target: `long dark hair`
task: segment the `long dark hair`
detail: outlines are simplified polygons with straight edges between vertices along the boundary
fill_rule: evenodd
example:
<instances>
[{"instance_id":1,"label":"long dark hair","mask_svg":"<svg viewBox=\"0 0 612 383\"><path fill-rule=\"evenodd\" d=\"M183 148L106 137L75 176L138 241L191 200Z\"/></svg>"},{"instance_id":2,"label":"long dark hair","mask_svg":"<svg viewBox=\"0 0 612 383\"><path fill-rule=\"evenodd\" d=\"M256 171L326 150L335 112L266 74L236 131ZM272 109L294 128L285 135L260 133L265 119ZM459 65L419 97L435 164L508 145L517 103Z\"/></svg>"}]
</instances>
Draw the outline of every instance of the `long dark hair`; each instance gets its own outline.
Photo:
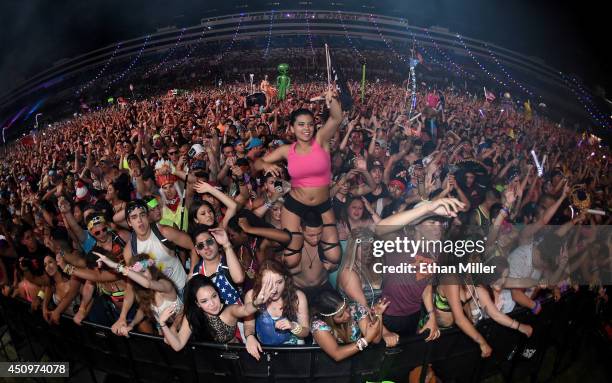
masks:
<instances>
[{"instance_id":1,"label":"long dark hair","mask_svg":"<svg viewBox=\"0 0 612 383\"><path fill-rule=\"evenodd\" d=\"M294 284L290 273L285 265L273 259L266 259L261 265L257 276L256 277L253 289L253 297L257 297L262 287L263 272L268 270L283 277L285 282L284 290L281 297L283 301L283 306L282 308L283 316L292 321L297 320L297 317L299 302L297 295L297 289Z\"/></svg>"},{"instance_id":2,"label":"long dark hair","mask_svg":"<svg viewBox=\"0 0 612 383\"><path fill-rule=\"evenodd\" d=\"M188 211L189 223L189 227L200 225L204 225L201 223L196 223L195 221L199 208L203 206L207 206L212 211L214 218L214 223L210 228L217 226L218 222L217 218L217 214L212 204L207 201L203 200L193 200L190 206Z\"/></svg>"},{"instance_id":3,"label":"long dark hair","mask_svg":"<svg viewBox=\"0 0 612 383\"><path fill-rule=\"evenodd\" d=\"M151 308L155 302L155 291L144 287L137 283L133 283L134 292L136 299L139 304L139 307L147 317L151 319L155 318ZM173 282L154 265L150 265L148 269L151 275L151 279L155 281L161 280L165 280L169 282L174 286ZM131 258L130 262L130 266L142 261L147 261L151 259L148 254L141 253Z\"/></svg>"},{"instance_id":4,"label":"long dark hair","mask_svg":"<svg viewBox=\"0 0 612 383\"><path fill-rule=\"evenodd\" d=\"M332 316L322 314L330 314L336 312L343 305L348 305L345 299L336 291L330 290L326 290L318 294L311 306L310 309L313 315L313 320L318 319L323 321L330 327L335 338L341 340L346 344L350 343L350 336L348 329L351 324L352 318L347 323L341 324L336 324Z\"/></svg>"},{"instance_id":5,"label":"long dark hair","mask_svg":"<svg viewBox=\"0 0 612 383\"><path fill-rule=\"evenodd\" d=\"M200 274L196 274L190 279L186 285L185 290L184 310L194 339L198 341L210 341L212 338L208 330L208 320L205 313L197 304L197 293L199 289L208 286L212 287L217 293L219 295L218 289L210 278Z\"/></svg>"},{"instance_id":6,"label":"long dark hair","mask_svg":"<svg viewBox=\"0 0 612 383\"><path fill-rule=\"evenodd\" d=\"M295 123L298 117L302 115L309 115L313 120L314 122L315 118L314 113L308 109L304 108L300 108L292 112L290 116L290 124L292 127Z\"/></svg>"}]
</instances>

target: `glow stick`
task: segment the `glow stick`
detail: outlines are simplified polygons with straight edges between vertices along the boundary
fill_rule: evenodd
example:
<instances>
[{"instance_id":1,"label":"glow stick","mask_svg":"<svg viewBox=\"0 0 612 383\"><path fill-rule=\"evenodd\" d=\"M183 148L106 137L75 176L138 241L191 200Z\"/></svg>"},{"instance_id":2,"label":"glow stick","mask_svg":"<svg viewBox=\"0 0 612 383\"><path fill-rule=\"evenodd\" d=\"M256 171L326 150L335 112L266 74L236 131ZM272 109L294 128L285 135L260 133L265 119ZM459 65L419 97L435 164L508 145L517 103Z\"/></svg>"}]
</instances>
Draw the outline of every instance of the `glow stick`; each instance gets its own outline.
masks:
<instances>
[{"instance_id":1,"label":"glow stick","mask_svg":"<svg viewBox=\"0 0 612 383\"><path fill-rule=\"evenodd\" d=\"M418 114L411 118L410 119L409 121L411 122L415 120L416 119L421 116L422 113L418 113Z\"/></svg>"},{"instance_id":2,"label":"glow stick","mask_svg":"<svg viewBox=\"0 0 612 383\"><path fill-rule=\"evenodd\" d=\"M533 158L537 169L538 175L540 178L543 174L543 170L541 165L534 150L531 150L531 154Z\"/></svg>"}]
</instances>

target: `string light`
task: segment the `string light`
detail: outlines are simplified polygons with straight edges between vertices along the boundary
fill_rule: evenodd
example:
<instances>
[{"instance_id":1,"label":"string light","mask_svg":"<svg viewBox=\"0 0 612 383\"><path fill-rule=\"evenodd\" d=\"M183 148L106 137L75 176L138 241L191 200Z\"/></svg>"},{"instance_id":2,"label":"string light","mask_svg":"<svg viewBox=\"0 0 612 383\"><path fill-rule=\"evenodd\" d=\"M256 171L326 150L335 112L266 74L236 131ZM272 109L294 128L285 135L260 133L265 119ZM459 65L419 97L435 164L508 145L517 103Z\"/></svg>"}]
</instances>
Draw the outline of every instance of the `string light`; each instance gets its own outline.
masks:
<instances>
[{"instance_id":1,"label":"string light","mask_svg":"<svg viewBox=\"0 0 612 383\"><path fill-rule=\"evenodd\" d=\"M460 77L460 73L443 63L439 61L431 54L429 52L425 47L424 45L419 44L417 39L416 39L415 35L411 30L407 28L407 29L411 35L413 40L413 44L415 45L423 51L427 57L431 59L432 63L433 62L444 69L448 72L450 73L454 73Z\"/></svg>"},{"instance_id":2,"label":"string light","mask_svg":"<svg viewBox=\"0 0 612 383\"><path fill-rule=\"evenodd\" d=\"M137 55L123 72L117 77L113 80L110 81L106 88L107 93L109 89L114 83L124 78L125 76L132 68L140 58L144 50L147 45L151 35L147 35L142 47L139 51Z\"/></svg>"},{"instance_id":3,"label":"string light","mask_svg":"<svg viewBox=\"0 0 612 383\"><path fill-rule=\"evenodd\" d=\"M233 35L231 43L228 46L222 53L216 62L217 64L220 63L224 56L232 49L239 32L241 27L241 23L243 19L244 13L242 13L241 12L239 21L234 34Z\"/></svg>"},{"instance_id":4,"label":"string light","mask_svg":"<svg viewBox=\"0 0 612 383\"><path fill-rule=\"evenodd\" d=\"M349 44L358 56L365 62L365 58L359 50L357 49L350 36L347 29L342 17L342 13L339 9L337 12L338 12L340 19L345 35L346 39L348 40Z\"/></svg>"},{"instance_id":5,"label":"string light","mask_svg":"<svg viewBox=\"0 0 612 383\"><path fill-rule=\"evenodd\" d=\"M174 53L181 41L186 28L183 28L173 47L170 50L165 56L159 64L157 65L152 69L146 72L143 77L146 77L152 73L157 71L163 67L167 61Z\"/></svg>"},{"instance_id":6,"label":"string light","mask_svg":"<svg viewBox=\"0 0 612 383\"><path fill-rule=\"evenodd\" d=\"M485 41L484 45L492 59L501 70L508 79L522 90L531 97L537 97L541 100L542 100L542 96L537 96L532 92L521 84L519 83L508 73L500 62L489 47L487 43Z\"/></svg>"},{"instance_id":7,"label":"string light","mask_svg":"<svg viewBox=\"0 0 612 383\"><path fill-rule=\"evenodd\" d=\"M308 14L308 12L306 12L306 16L305 16L307 28L308 37L310 49L313 56L315 55L315 52L313 47L312 36L311 32L309 19ZM314 19L314 14L312 16Z\"/></svg>"},{"instance_id":8,"label":"string light","mask_svg":"<svg viewBox=\"0 0 612 383\"><path fill-rule=\"evenodd\" d=\"M192 54L202 41L205 35L206 30L203 30L200 36L193 46L190 49L184 58L176 63L170 67L171 70L175 68L179 65L181 65L187 62Z\"/></svg>"},{"instance_id":9,"label":"string light","mask_svg":"<svg viewBox=\"0 0 612 383\"><path fill-rule=\"evenodd\" d=\"M457 37L474 62L479 66L481 70L482 70L490 76L488 77L490 77L501 85L502 85L506 88L508 88L508 86L504 81L500 80L494 75L490 72L479 62L465 43L462 38L460 34L456 34Z\"/></svg>"},{"instance_id":10,"label":"string light","mask_svg":"<svg viewBox=\"0 0 612 383\"><path fill-rule=\"evenodd\" d=\"M605 119L603 121L594 114L589 106L584 102L583 98L579 95L571 84L563 73L559 72L567 88L572 92L583 107L586 112L590 115L592 119L603 127L609 126Z\"/></svg>"},{"instance_id":11,"label":"string light","mask_svg":"<svg viewBox=\"0 0 612 383\"><path fill-rule=\"evenodd\" d=\"M107 61L103 67L94 77L94 78L89 81L80 88L75 93L77 96L92 85L93 85L93 83L99 79L102 74L106 71L121 46L122 42L119 42L116 46L110 57Z\"/></svg>"},{"instance_id":12,"label":"string light","mask_svg":"<svg viewBox=\"0 0 612 383\"><path fill-rule=\"evenodd\" d=\"M461 66L457 64L448 56L446 54L438 45L434 39L431 36L428 29L426 27L425 29L426 35L427 35L429 39L433 44L437 51L439 51L443 57L455 67L457 68L458 74L463 74L468 77L469 77L469 75Z\"/></svg>"},{"instance_id":13,"label":"string light","mask_svg":"<svg viewBox=\"0 0 612 383\"><path fill-rule=\"evenodd\" d=\"M377 23L374 19L372 14L369 14L370 21L374 24L379 35L381 39L385 44L392 52L396 57L398 60L402 61L407 64L410 65L409 60L408 60L402 55L395 51L395 50L385 38L381 32L379 27Z\"/></svg>"},{"instance_id":14,"label":"string light","mask_svg":"<svg viewBox=\"0 0 612 383\"><path fill-rule=\"evenodd\" d=\"M417 98L416 81L417 83L416 77L415 66L411 64L410 69L410 75L412 79L412 88L411 101L409 113L409 119L410 117L411 119L413 110L416 108Z\"/></svg>"},{"instance_id":15,"label":"string light","mask_svg":"<svg viewBox=\"0 0 612 383\"><path fill-rule=\"evenodd\" d=\"M267 43L265 51L263 57L266 58L268 54L271 41L271 37L272 31L273 22L274 10L272 10L270 16L269 26L268 33Z\"/></svg>"},{"instance_id":16,"label":"string light","mask_svg":"<svg viewBox=\"0 0 612 383\"><path fill-rule=\"evenodd\" d=\"M604 113L601 113L599 109L592 99L589 93L586 89L586 87L583 87L580 83L576 78L576 77L572 76L572 80L577 86L577 87L584 96L589 104L592 106L595 111L596 115L605 121L606 119L606 115L605 117Z\"/></svg>"}]
</instances>

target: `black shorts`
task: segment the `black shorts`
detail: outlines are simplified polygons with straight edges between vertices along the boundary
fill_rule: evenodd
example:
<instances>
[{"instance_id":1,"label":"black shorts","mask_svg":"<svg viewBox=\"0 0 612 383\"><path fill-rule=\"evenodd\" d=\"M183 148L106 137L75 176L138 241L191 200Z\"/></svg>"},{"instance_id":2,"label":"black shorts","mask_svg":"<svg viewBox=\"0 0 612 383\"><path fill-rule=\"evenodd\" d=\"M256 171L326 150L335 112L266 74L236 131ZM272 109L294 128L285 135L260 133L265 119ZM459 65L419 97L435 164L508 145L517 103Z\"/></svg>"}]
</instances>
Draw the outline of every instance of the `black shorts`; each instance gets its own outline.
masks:
<instances>
[{"instance_id":1,"label":"black shorts","mask_svg":"<svg viewBox=\"0 0 612 383\"><path fill-rule=\"evenodd\" d=\"M299 288L305 295L307 299L309 305L314 302L319 294L324 291L332 291L336 292L336 291L328 280L324 280L326 281L320 286L315 286L309 287Z\"/></svg>"},{"instance_id":2,"label":"black shorts","mask_svg":"<svg viewBox=\"0 0 612 383\"><path fill-rule=\"evenodd\" d=\"M305 216L307 212L311 211L319 215L321 215L326 212L332 208L331 203L329 199L322 203L318 205L312 206L306 205L298 201L289 194L284 197L284 207L288 210L297 215L301 217Z\"/></svg>"}]
</instances>

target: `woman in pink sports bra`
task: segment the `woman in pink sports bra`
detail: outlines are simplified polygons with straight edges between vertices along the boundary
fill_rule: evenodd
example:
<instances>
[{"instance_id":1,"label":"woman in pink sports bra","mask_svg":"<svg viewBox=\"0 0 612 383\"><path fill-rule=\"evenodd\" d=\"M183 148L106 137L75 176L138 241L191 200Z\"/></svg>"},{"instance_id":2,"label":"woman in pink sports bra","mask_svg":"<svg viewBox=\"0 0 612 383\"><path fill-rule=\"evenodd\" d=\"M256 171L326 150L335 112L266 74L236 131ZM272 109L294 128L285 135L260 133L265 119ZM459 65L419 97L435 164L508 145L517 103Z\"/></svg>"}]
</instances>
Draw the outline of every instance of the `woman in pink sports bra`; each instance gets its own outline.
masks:
<instances>
[{"instance_id":1,"label":"woman in pink sports bra","mask_svg":"<svg viewBox=\"0 0 612 383\"><path fill-rule=\"evenodd\" d=\"M338 233L336 227L336 221L330 200L329 189L331 178L330 140L335 134L343 118L341 106L334 91L329 88L325 95L325 101L330 112L329 117L323 127L317 133L315 130L314 115L309 109L297 109L290 116L290 127L296 138L296 143L281 146L271 153L256 161L255 170L280 176L281 168L274 164L286 159L292 187L290 193L286 195L284 205L281 212L281 227L290 234L290 241L284 250L284 261L290 269L299 265L301 260L301 251L304 241L301 226L301 218L310 212L321 215L323 223L322 235L320 242L325 262L333 264L339 264L341 259L341 249L338 242Z\"/></svg>"}]
</instances>

